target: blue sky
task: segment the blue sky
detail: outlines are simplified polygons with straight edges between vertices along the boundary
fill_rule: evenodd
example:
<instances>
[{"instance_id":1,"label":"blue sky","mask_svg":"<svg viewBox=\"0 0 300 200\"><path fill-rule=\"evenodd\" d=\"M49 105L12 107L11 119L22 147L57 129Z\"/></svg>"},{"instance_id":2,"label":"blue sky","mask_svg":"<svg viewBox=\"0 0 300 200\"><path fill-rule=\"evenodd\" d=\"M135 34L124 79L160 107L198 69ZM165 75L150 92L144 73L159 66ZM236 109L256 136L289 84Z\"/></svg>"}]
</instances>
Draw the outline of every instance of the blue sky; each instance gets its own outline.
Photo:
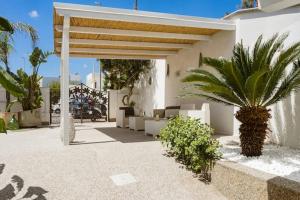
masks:
<instances>
[{"instance_id":1,"label":"blue sky","mask_svg":"<svg viewBox=\"0 0 300 200\"><path fill-rule=\"evenodd\" d=\"M13 22L22 22L29 23L37 29L40 39L37 45L44 50L53 51L53 0L4 0L8 3L2 3L0 9L0 15L7 18ZM209 0L139 0L139 9L147 11L161 12L179 14L204 17L219 18L223 17L226 12L231 12L237 9L241 0L219 0L215 1ZM10 65L13 71L25 65L25 70L27 71L31 70L28 60L28 55L32 50L29 38L21 34L16 34L14 41L14 50L10 58ZM97 2L100 2L102 6L109 7L123 8L132 9L135 0L59 0L56 2L63 2L93 5ZM79 73L84 81L87 74L92 72L93 65L96 63L94 59L70 59L70 69L71 73ZM59 76L59 60L56 56L52 56L40 69L41 76Z\"/></svg>"}]
</instances>

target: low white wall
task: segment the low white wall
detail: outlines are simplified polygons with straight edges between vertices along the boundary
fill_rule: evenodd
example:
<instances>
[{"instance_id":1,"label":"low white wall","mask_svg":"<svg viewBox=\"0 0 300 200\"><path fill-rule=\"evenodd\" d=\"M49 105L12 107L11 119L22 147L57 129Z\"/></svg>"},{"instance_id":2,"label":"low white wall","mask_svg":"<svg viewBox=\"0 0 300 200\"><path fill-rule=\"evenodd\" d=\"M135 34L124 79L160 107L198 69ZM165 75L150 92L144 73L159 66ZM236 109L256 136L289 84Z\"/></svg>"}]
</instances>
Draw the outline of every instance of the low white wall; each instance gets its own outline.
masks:
<instances>
[{"instance_id":1,"label":"low white wall","mask_svg":"<svg viewBox=\"0 0 300 200\"><path fill-rule=\"evenodd\" d=\"M51 123L50 122L50 88L41 88L41 90L43 101L41 109L40 107L41 119L42 123L47 124Z\"/></svg>"},{"instance_id":2,"label":"low white wall","mask_svg":"<svg viewBox=\"0 0 300 200\"><path fill-rule=\"evenodd\" d=\"M263 34L264 38L269 38L276 33L289 33L289 36L285 43L285 47L293 43L300 41L300 6L298 6L271 13L265 13L261 11L245 12L232 17L231 19L236 20L237 24L237 41L243 40L244 44L253 47L254 44L259 35ZM270 121L270 125L272 132L270 135L272 141L279 144L296 148L300 148L300 136L299 132L300 128L300 94L293 94L292 96L270 107L272 110L272 118ZM238 134L238 127L239 123L235 120L235 134Z\"/></svg>"},{"instance_id":3,"label":"low white wall","mask_svg":"<svg viewBox=\"0 0 300 200\"><path fill-rule=\"evenodd\" d=\"M40 107L41 117L42 123L49 124L50 120L50 89L48 88L41 88L42 95L43 101L41 109ZM4 88L2 87L0 87L0 112L4 112L6 107L6 93ZM11 111L16 112L22 111L22 107L20 103L16 103L12 106ZM15 97L11 96L11 100L17 99Z\"/></svg>"},{"instance_id":4,"label":"low white wall","mask_svg":"<svg viewBox=\"0 0 300 200\"><path fill-rule=\"evenodd\" d=\"M170 56L168 57L167 62L169 65L169 75L166 79L166 106L179 105L183 103L195 103L198 109L201 109L202 103L207 101L210 105L211 115L211 125L213 129L214 127L216 133L221 134L231 135L233 132L233 125L234 111L232 106L225 106L221 104L213 102L209 102L202 98L180 98L179 96L183 94L185 90L184 85L181 81L187 74L188 70L199 67L199 56L201 51L203 56L216 57L230 57L232 54L232 49L235 43L235 33L231 31L224 31L213 35L211 41L199 42L192 47L194 48L181 50L178 55ZM203 66L202 69L211 70L208 68Z\"/></svg>"}]
</instances>

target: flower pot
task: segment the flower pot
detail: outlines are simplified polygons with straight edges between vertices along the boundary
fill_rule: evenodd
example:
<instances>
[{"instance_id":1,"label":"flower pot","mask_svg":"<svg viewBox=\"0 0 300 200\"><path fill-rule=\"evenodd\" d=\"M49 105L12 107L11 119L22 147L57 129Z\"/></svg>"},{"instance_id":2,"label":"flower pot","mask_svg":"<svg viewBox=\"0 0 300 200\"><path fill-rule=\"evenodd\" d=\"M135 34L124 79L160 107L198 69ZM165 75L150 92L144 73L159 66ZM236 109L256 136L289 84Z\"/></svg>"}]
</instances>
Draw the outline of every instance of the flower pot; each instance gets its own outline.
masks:
<instances>
[{"instance_id":1,"label":"flower pot","mask_svg":"<svg viewBox=\"0 0 300 200\"><path fill-rule=\"evenodd\" d=\"M38 109L33 110L23 111L19 112L19 121L20 127L25 128L36 127L41 125L41 121L40 110Z\"/></svg>"},{"instance_id":2,"label":"flower pot","mask_svg":"<svg viewBox=\"0 0 300 200\"><path fill-rule=\"evenodd\" d=\"M18 121L18 112L0 112L0 118L1 118L4 120L6 128L9 122L13 116L14 114L16 118Z\"/></svg>"}]
</instances>

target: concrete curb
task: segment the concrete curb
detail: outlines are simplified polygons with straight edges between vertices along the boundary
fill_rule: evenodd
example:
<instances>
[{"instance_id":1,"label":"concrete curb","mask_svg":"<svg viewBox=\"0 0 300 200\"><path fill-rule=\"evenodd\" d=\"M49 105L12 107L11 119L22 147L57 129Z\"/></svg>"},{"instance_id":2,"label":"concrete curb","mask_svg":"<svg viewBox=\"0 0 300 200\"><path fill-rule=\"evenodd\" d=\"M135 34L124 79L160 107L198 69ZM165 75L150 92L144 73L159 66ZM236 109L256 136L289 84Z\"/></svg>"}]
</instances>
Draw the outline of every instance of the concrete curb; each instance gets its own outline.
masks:
<instances>
[{"instance_id":1,"label":"concrete curb","mask_svg":"<svg viewBox=\"0 0 300 200\"><path fill-rule=\"evenodd\" d=\"M215 166L212 172L212 182L215 187L225 196L230 199L239 200L300 200L300 183L290 180L286 178L273 175L250 168L239 164L234 162L226 161L218 161Z\"/></svg>"}]
</instances>

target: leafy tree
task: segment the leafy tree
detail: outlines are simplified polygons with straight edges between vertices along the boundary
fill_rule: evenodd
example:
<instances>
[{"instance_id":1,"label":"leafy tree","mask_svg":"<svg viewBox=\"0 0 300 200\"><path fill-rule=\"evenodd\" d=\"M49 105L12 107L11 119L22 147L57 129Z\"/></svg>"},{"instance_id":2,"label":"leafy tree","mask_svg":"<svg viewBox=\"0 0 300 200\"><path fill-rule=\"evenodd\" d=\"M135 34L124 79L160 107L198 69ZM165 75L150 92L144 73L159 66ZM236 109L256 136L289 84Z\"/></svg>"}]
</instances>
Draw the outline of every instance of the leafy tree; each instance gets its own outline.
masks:
<instances>
[{"instance_id":1,"label":"leafy tree","mask_svg":"<svg viewBox=\"0 0 300 200\"><path fill-rule=\"evenodd\" d=\"M27 24L23 23L12 23L5 19L0 17L0 23L2 28L0 28L0 60L4 65L7 72L11 75L15 77L17 77L12 73L11 72L9 64L9 56L11 52L13 49L13 36L18 32L22 32L26 33L30 36L32 41L32 44L34 47L38 39L38 36L36 30L31 26ZM10 95L8 91L6 91L6 98L7 106L9 105L10 101ZM7 30L9 31L4 31Z\"/></svg>"},{"instance_id":2,"label":"leafy tree","mask_svg":"<svg viewBox=\"0 0 300 200\"><path fill-rule=\"evenodd\" d=\"M248 8L252 8L257 7L257 2L258 4L257 0L242 0L242 8L244 9Z\"/></svg>"},{"instance_id":3,"label":"leafy tree","mask_svg":"<svg viewBox=\"0 0 300 200\"><path fill-rule=\"evenodd\" d=\"M191 70L191 74L186 77L183 81L191 84L192 88L200 91L193 94L194 95L204 97L210 100L236 106L240 108L235 117L242 123L240 127L240 135L242 154L248 156L261 156L268 125L268 121L271 116L269 106L287 97L293 91L299 88L300 84L300 61L298 60L300 55L300 41L288 47L283 48L284 42L288 36L287 34L281 35L276 34L264 43L262 35L258 38L252 51L245 47L243 42L236 44L233 50L233 54L232 59L203 57L203 63L211 67L219 73L216 75L202 69ZM286 68L292 64L292 68L289 72Z\"/></svg>"},{"instance_id":4,"label":"leafy tree","mask_svg":"<svg viewBox=\"0 0 300 200\"><path fill-rule=\"evenodd\" d=\"M104 74L104 89L112 89L119 90L123 88L127 88L128 90L128 95L124 95L123 101L124 105L129 106L134 102L130 101L133 91L135 84L139 81L142 76L143 75L147 74L151 68L149 60L110 60L102 59L101 62L102 70Z\"/></svg>"},{"instance_id":5,"label":"leafy tree","mask_svg":"<svg viewBox=\"0 0 300 200\"><path fill-rule=\"evenodd\" d=\"M60 82L58 81L54 81L50 83L49 86L51 94L51 102L52 104L56 104L59 103L60 95Z\"/></svg>"}]
</instances>

